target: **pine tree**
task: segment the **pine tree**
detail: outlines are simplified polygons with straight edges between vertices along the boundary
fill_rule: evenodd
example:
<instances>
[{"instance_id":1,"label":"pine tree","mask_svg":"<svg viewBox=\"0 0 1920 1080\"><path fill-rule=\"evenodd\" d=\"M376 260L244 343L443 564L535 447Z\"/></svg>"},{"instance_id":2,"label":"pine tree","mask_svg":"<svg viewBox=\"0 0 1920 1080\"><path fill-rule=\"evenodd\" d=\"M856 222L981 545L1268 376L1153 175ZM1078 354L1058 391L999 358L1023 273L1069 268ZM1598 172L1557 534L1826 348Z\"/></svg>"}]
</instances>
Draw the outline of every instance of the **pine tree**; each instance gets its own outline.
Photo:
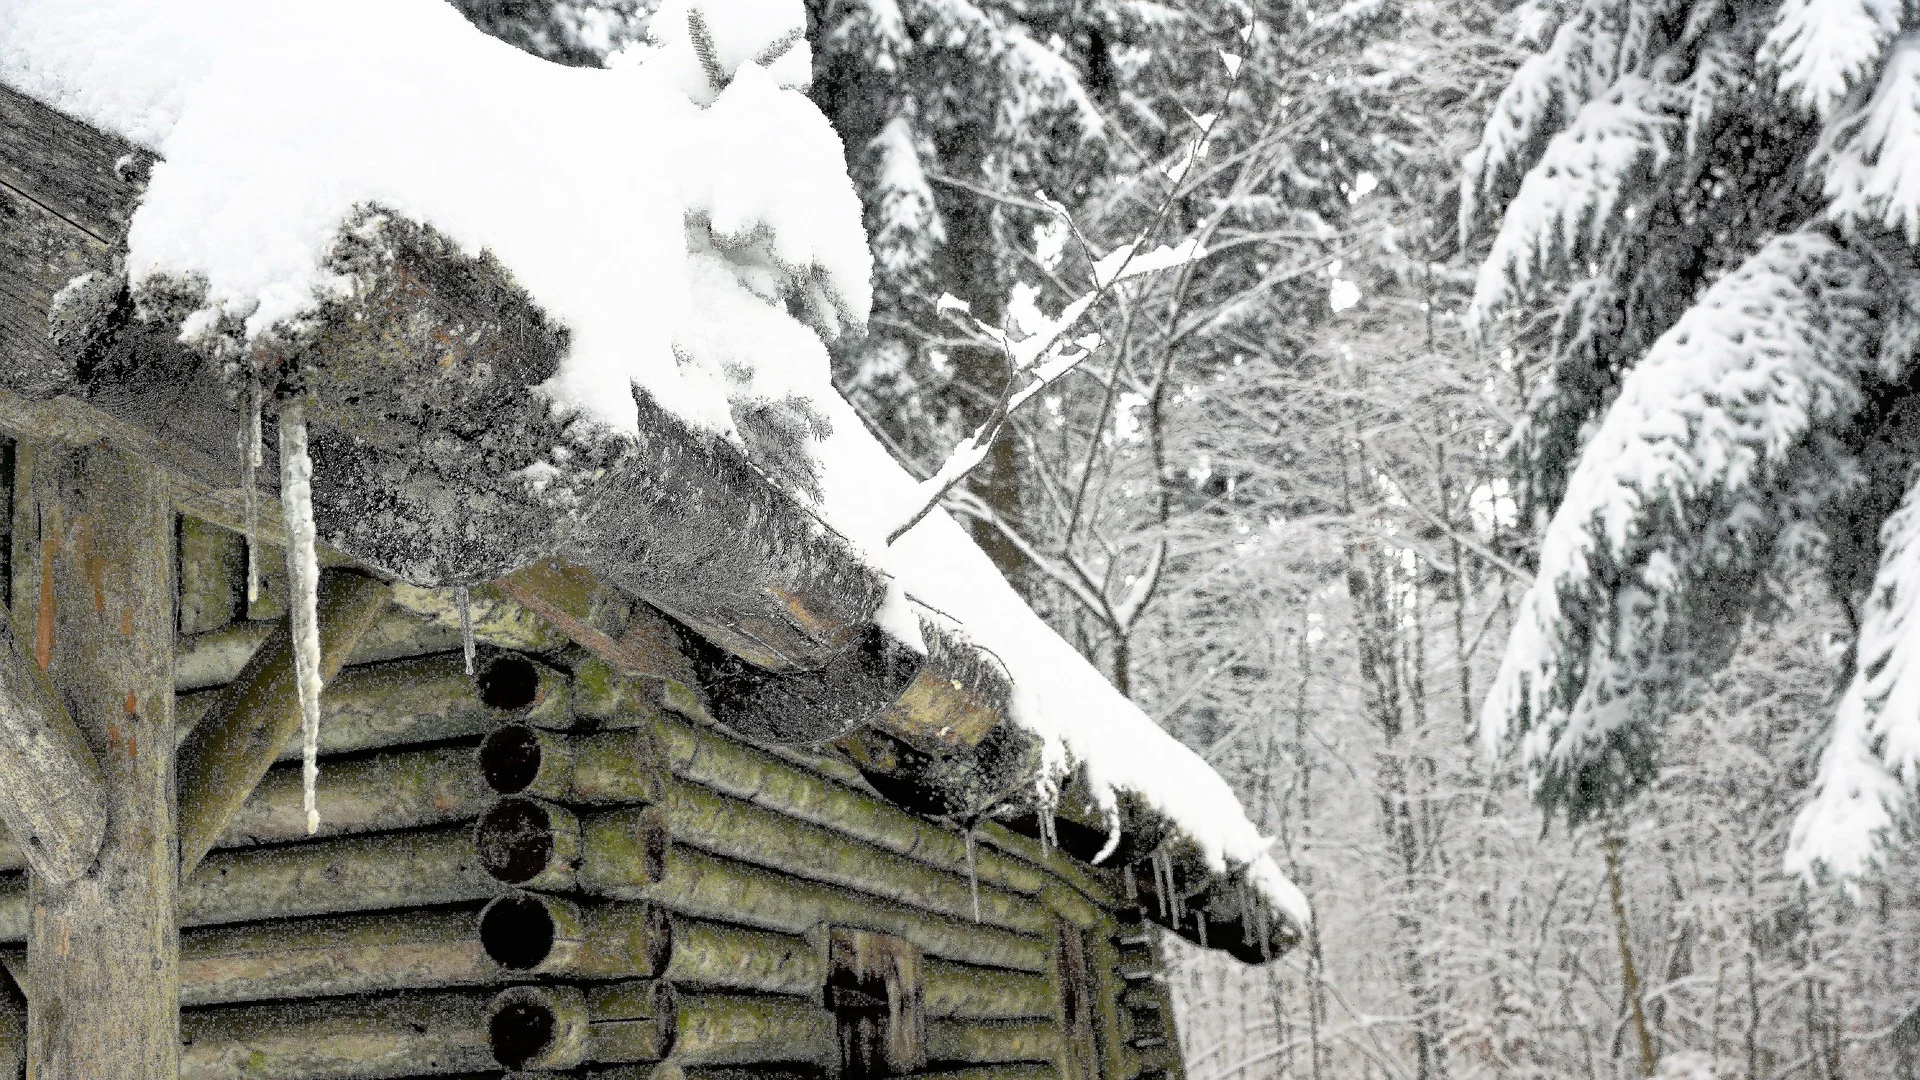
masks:
<instances>
[{"instance_id":1,"label":"pine tree","mask_svg":"<svg viewBox=\"0 0 1920 1080\"><path fill-rule=\"evenodd\" d=\"M1920 692L1904 656L1920 647L1920 620L1907 617L1920 582L1920 489L1908 491L1916 458L1913 344L1920 291L1920 21L1897 0L1569 0L1550 39L1515 75L1462 171L1461 234L1498 218L1469 313L1483 332L1515 329L1522 306L1549 304L1556 316L1542 343L1545 366L1510 443L1511 464L1543 529L1537 578L1518 608L1505 660L1482 714L1490 742L1519 741L1539 802L1577 823L1629 798L1657 775L1662 724L1725 662L1751 619L1769 614L1773 583L1814 564L1860 630L1811 801L1796 826L1790 863L1851 877L1872 862L1920 768Z\"/></svg>"}]
</instances>

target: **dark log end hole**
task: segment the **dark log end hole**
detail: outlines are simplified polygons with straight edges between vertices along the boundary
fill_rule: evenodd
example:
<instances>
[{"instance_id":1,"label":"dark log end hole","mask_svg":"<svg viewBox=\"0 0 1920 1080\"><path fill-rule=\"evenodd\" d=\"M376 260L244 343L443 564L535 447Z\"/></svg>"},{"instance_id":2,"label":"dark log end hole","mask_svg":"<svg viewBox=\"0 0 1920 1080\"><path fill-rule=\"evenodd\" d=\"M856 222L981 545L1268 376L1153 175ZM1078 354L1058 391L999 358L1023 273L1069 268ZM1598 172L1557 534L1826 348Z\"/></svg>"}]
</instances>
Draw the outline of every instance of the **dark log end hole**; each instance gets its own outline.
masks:
<instances>
[{"instance_id":1,"label":"dark log end hole","mask_svg":"<svg viewBox=\"0 0 1920 1080\"><path fill-rule=\"evenodd\" d=\"M540 678L538 669L533 662L522 656L508 655L494 659L476 675L475 680L481 702L490 708L505 711L528 708L537 702L540 692Z\"/></svg>"},{"instance_id":2,"label":"dark log end hole","mask_svg":"<svg viewBox=\"0 0 1920 1080\"><path fill-rule=\"evenodd\" d=\"M554 855L554 840L550 815L539 804L523 799L506 799L489 809L479 822L477 836L479 858L485 870L496 879L509 884L519 884L531 880L547 868Z\"/></svg>"},{"instance_id":3,"label":"dark log end hole","mask_svg":"<svg viewBox=\"0 0 1920 1080\"><path fill-rule=\"evenodd\" d=\"M557 1019L551 1010L539 1001L520 999L504 1002L494 1010L488 1021L489 1047L497 1061L508 1068L517 1069L535 1059L553 1043L557 1029Z\"/></svg>"},{"instance_id":4,"label":"dark log end hole","mask_svg":"<svg viewBox=\"0 0 1920 1080\"><path fill-rule=\"evenodd\" d=\"M489 958L504 968L517 971L533 970L545 962L551 953L555 938L555 927L546 905L534 898L525 896L509 896L494 902L482 913L480 933L483 948Z\"/></svg>"},{"instance_id":5,"label":"dark log end hole","mask_svg":"<svg viewBox=\"0 0 1920 1080\"><path fill-rule=\"evenodd\" d=\"M538 776L542 760L542 751L538 734L525 725L513 724L498 728L487 736L479 751L479 761L484 780L492 790L502 794L516 794L526 790Z\"/></svg>"}]
</instances>

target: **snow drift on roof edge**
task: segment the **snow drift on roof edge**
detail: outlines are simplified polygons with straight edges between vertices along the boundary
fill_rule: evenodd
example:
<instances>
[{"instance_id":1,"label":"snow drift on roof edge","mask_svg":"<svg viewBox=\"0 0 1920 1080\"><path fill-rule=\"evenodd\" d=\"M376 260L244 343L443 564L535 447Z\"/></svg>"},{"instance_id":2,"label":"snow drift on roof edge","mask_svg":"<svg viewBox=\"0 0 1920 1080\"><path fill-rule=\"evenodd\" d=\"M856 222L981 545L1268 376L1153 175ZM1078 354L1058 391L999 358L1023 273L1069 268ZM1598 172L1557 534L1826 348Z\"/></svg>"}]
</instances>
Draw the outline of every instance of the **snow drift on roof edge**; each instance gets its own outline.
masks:
<instances>
[{"instance_id":1,"label":"snow drift on roof edge","mask_svg":"<svg viewBox=\"0 0 1920 1080\"><path fill-rule=\"evenodd\" d=\"M570 353L542 393L617 430L634 431L631 386L698 429L737 441L731 410L756 401L802 398L829 420L832 432L810 447L821 488L815 509L917 602L950 618L1006 664L1014 687L1013 719L1042 737L1050 779L1080 763L1097 798L1112 808L1117 790L1133 790L1187 833L1217 870L1239 865L1270 902L1304 928L1311 913L1224 781L1195 753L1167 735L1031 612L955 522L937 510L889 550L884 538L915 499L915 486L832 388L822 335L863 323L871 300L870 257L838 136L801 92L811 71L800 0L727 0L706 10L690 0L668 0L655 19L656 41L613 71L553 66L485 36L439 0L332 0L324 5L244 0L87 0L0 0L0 80L63 111L156 150L162 157L129 230L128 276L195 276L207 285L205 308L183 328L188 336L238 318L252 337L282 333L342 286L323 271L325 250L354 206L374 203L433 226L472 254L489 249L571 337ZM788 302L807 314L810 329L787 314Z\"/></svg>"}]
</instances>

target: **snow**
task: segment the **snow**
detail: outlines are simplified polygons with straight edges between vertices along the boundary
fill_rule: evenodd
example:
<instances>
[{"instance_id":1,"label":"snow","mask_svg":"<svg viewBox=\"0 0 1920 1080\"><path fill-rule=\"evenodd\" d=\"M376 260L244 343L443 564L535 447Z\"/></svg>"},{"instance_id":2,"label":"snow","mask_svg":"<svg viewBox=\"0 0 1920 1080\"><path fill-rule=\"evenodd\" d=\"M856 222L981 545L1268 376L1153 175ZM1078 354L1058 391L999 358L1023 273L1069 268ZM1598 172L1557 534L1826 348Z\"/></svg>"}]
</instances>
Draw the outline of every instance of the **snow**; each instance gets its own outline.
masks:
<instances>
[{"instance_id":1,"label":"snow","mask_svg":"<svg viewBox=\"0 0 1920 1080\"><path fill-rule=\"evenodd\" d=\"M917 487L832 388L823 336L863 324L871 301L870 258L839 138L801 91L810 76L802 0L667 0L649 23L652 42L617 53L606 70L559 68L484 36L439 0L335 0L319 5L250 0L0 0L0 81L159 153L129 235L128 276L202 280L206 299L183 333L210 348L298 334L321 300L351 286L327 271L326 250L357 209L370 205L430 225L469 252L494 254L548 315L569 328L571 350L541 394L616 433L637 431L633 387L700 431L736 441L735 410L775 405L799 424L820 483L796 494L898 584L879 615L892 634L919 645L919 620L929 619L1002 659L1013 684L1013 719L1042 737L1048 793L1078 764L1103 810L1117 815L1119 791L1131 791L1175 821L1216 870L1244 869L1253 886L1302 928L1312 916L1221 776L1149 719L1028 608L955 521L938 508L889 547L887 533L916 505ZM1072 83L1064 60L1030 41L1017 57L1033 84ZM1070 354L1061 338L1059 331L1021 343L1041 385ZM1148 252L1110 268L1127 276L1199 257L1192 246Z\"/></svg>"},{"instance_id":2,"label":"snow","mask_svg":"<svg viewBox=\"0 0 1920 1080\"><path fill-rule=\"evenodd\" d=\"M1880 845L1920 776L1920 577L1920 484L1916 484L1881 528L1881 562L1862 610L1855 674L1840 701L1809 802L1795 819L1787 857L1787 869L1812 878L1818 869L1843 880L1855 880L1880 860Z\"/></svg>"},{"instance_id":3,"label":"snow","mask_svg":"<svg viewBox=\"0 0 1920 1080\"><path fill-rule=\"evenodd\" d=\"M1868 76L1884 45L1900 31L1902 0L1787 0L1781 6L1777 20L1761 48L1758 58L1779 68L1779 89L1806 111L1824 119L1830 117L1851 86Z\"/></svg>"},{"instance_id":4,"label":"snow","mask_svg":"<svg viewBox=\"0 0 1920 1080\"><path fill-rule=\"evenodd\" d=\"M1892 47L1879 83L1855 131L1831 154L1824 185L1832 217L1852 225L1882 224L1892 230L1905 233L1911 243L1920 243L1920 35L1907 35ZM1854 125L1839 125L1843 131Z\"/></svg>"},{"instance_id":5,"label":"snow","mask_svg":"<svg viewBox=\"0 0 1920 1080\"><path fill-rule=\"evenodd\" d=\"M1536 788L1599 761L1658 702L1643 695L1643 688L1668 676L1669 644L1679 636L1733 630L1685 622L1689 592L1698 582L1680 571L1730 576L1750 571L1769 521L1772 477L1784 474L1810 432L1848 417L1860 405L1860 381L1869 371L1875 301L1856 258L1819 232L1777 236L1737 270L1716 282L1625 377L1618 397L1585 448L1543 540L1538 577L1523 599L1482 719L1490 749L1521 733Z\"/></svg>"}]
</instances>

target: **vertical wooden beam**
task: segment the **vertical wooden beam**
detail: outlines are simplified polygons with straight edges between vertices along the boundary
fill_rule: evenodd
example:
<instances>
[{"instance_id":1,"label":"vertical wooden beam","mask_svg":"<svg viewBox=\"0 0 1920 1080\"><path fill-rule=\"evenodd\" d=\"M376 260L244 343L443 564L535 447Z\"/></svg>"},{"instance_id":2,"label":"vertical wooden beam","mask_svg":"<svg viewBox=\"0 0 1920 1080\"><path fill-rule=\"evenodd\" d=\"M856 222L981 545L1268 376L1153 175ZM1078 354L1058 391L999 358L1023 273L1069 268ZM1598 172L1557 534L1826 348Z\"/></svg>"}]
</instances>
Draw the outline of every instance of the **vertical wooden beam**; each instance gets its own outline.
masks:
<instances>
[{"instance_id":1,"label":"vertical wooden beam","mask_svg":"<svg viewBox=\"0 0 1920 1080\"><path fill-rule=\"evenodd\" d=\"M16 484L14 620L30 658L46 673L100 766L107 803L107 832L99 859L87 873L62 886L34 876L30 882L28 1075L38 1080L168 1080L179 1074L177 864L173 779L173 603L172 514L167 483L158 471L129 453L103 443L84 446L44 445L21 449Z\"/></svg>"}]
</instances>

